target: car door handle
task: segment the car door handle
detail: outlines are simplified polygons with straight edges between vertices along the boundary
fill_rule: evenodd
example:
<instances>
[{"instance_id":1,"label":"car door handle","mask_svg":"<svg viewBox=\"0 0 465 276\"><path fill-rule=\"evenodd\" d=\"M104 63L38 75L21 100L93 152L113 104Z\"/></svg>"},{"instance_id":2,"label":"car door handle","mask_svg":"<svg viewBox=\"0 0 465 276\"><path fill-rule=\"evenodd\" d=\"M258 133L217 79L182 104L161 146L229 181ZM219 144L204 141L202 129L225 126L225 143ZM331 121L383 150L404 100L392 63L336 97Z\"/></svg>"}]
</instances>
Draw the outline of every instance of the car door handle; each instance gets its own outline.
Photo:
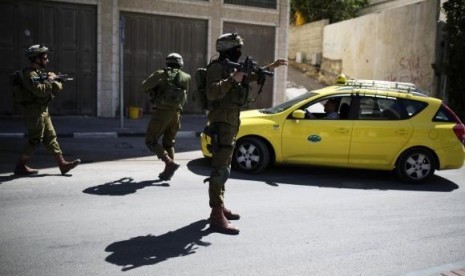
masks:
<instances>
[{"instance_id":1,"label":"car door handle","mask_svg":"<svg viewBox=\"0 0 465 276\"><path fill-rule=\"evenodd\" d=\"M400 135L406 135L410 132L404 129L398 129L400 130L396 130L395 133L395 134Z\"/></svg>"},{"instance_id":2,"label":"car door handle","mask_svg":"<svg viewBox=\"0 0 465 276\"><path fill-rule=\"evenodd\" d=\"M334 131L337 133L348 133L349 131L349 129L345 128L339 128Z\"/></svg>"}]
</instances>

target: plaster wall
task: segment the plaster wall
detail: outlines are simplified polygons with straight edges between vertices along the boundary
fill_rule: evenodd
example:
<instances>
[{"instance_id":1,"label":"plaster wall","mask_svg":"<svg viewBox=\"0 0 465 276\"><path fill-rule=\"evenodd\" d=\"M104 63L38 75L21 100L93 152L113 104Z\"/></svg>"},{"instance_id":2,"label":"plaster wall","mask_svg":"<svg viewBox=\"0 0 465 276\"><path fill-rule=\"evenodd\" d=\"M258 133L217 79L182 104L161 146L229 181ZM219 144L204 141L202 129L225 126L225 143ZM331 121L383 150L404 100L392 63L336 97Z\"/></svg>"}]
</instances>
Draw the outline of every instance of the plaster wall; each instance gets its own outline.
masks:
<instances>
[{"instance_id":1,"label":"plaster wall","mask_svg":"<svg viewBox=\"0 0 465 276\"><path fill-rule=\"evenodd\" d=\"M341 72L345 73L348 77L362 79L379 79L403 82L412 82L428 94L432 93L434 77L434 73L431 65L435 59L436 23L437 5L435 0L424 1L374 14L370 14L354 19L328 25L324 28L323 45L323 63L329 63L340 62L340 72L332 71L333 66L322 64L323 73L333 77Z\"/></svg>"}]
</instances>

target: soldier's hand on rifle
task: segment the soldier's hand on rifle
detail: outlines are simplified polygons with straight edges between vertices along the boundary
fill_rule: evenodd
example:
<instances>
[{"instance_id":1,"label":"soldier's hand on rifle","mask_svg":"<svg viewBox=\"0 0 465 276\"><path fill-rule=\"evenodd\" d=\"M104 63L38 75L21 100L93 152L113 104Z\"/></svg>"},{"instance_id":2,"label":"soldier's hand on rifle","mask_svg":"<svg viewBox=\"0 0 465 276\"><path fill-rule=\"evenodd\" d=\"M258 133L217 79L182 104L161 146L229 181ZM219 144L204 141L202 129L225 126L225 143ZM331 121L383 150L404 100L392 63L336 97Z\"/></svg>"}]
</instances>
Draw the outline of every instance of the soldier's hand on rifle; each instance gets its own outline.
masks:
<instances>
[{"instance_id":1,"label":"soldier's hand on rifle","mask_svg":"<svg viewBox=\"0 0 465 276\"><path fill-rule=\"evenodd\" d=\"M48 78L47 76L48 81L54 81L57 76L54 72L48 72Z\"/></svg>"},{"instance_id":2,"label":"soldier's hand on rifle","mask_svg":"<svg viewBox=\"0 0 465 276\"><path fill-rule=\"evenodd\" d=\"M238 83L242 82L243 78L246 74L246 73L236 70L235 70L232 75L232 78Z\"/></svg>"}]
</instances>

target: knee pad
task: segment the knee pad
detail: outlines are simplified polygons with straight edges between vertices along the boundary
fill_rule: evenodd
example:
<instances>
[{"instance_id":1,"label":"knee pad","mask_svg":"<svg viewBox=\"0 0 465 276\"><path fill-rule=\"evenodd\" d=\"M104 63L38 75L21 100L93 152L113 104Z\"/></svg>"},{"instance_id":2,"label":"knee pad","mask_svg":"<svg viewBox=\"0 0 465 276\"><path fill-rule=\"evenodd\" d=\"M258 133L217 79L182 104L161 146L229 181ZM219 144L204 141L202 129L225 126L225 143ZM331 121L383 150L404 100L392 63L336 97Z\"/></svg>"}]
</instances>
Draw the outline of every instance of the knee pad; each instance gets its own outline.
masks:
<instances>
[{"instance_id":1,"label":"knee pad","mask_svg":"<svg viewBox=\"0 0 465 276\"><path fill-rule=\"evenodd\" d=\"M211 184L223 185L226 182L230 175L230 168L228 167L221 167L214 169L211 174L210 179Z\"/></svg>"}]
</instances>

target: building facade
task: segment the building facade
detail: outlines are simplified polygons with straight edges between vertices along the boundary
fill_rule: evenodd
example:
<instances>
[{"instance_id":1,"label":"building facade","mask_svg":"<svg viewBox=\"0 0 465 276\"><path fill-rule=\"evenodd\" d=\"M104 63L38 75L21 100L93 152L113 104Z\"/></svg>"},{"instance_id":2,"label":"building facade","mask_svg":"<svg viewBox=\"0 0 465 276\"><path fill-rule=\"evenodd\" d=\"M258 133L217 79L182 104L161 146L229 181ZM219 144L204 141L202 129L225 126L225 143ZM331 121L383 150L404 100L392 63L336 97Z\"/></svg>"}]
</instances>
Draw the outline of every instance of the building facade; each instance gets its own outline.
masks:
<instances>
[{"instance_id":1,"label":"building facade","mask_svg":"<svg viewBox=\"0 0 465 276\"><path fill-rule=\"evenodd\" d=\"M24 50L32 44L43 43L54 48L50 68L55 71L74 76L75 80L65 84L67 88L51 107L51 112L60 115L84 115L104 117L118 117L122 98L124 110L133 105L149 110L149 99L140 90L140 84L151 72L164 66L164 59L170 52L178 52L183 56L186 71L192 75L198 67L204 67L215 54L215 41L218 36L226 32L237 32L245 39L243 54L251 56L261 64L269 63L279 57L286 57L289 19L289 0L68 0L0 0L0 7L6 16L2 18L4 27L0 29L0 53L8 57L8 63L0 66L0 84L8 90L7 75L26 65L27 61L24 57ZM273 78L266 82L263 93L256 97L252 107L265 107L284 100L287 70L279 68ZM18 112L12 103L11 92L7 94L0 105L0 113L7 114ZM202 112L189 100L184 111L189 112ZM191 92L196 83L192 83Z\"/></svg>"}]
</instances>

